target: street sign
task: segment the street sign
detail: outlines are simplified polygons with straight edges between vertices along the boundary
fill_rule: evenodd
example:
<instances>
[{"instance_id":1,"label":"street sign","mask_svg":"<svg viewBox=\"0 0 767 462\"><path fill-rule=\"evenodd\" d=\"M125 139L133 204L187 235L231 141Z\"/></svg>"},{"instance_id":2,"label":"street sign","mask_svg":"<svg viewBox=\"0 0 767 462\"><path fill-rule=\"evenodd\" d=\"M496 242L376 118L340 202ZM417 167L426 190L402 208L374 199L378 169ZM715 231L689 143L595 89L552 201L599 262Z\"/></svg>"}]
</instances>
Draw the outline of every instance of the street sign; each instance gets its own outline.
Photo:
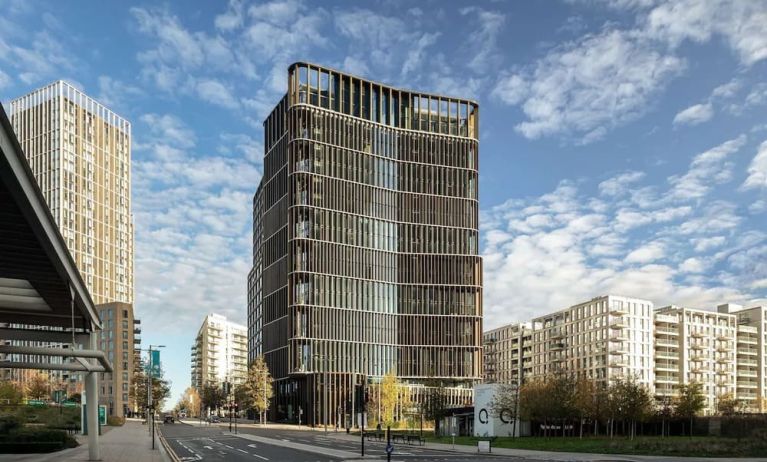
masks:
<instances>
[{"instance_id":1,"label":"street sign","mask_svg":"<svg viewBox=\"0 0 767 462\"><path fill-rule=\"evenodd\" d=\"M27 405L32 406L45 406L46 404L47 403L43 400L32 399L27 401Z\"/></svg>"},{"instance_id":2,"label":"street sign","mask_svg":"<svg viewBox=\"0 0 767 462\"><path fill-rule=\"evenodd\" d=\"M390 442L388 445L387 443L386 450L385 448L387 454L389 454L393 453L394 449L394 447Z\"/></svg>"},{"instance_id":3,"label":"street sign","mask_svg":"<svg viewBox=\"0 0 767 462\"><path fill-rule=\"evenodd\" d=\"M99 413L98 411L99 418L99 422L102 426L107 424L107 412L106 405L99 405Z\"/></svg>"},{"instance_id":4,"label":"street sign","mask_svg":"<svg viewBox=\"0 0 767 462\"><path fill-rule=\"evenodd\" d=\"M65 401L60 404L64 407L77 407L78 405L78 403L74 401Z\"/></svg>"}]
</instances>

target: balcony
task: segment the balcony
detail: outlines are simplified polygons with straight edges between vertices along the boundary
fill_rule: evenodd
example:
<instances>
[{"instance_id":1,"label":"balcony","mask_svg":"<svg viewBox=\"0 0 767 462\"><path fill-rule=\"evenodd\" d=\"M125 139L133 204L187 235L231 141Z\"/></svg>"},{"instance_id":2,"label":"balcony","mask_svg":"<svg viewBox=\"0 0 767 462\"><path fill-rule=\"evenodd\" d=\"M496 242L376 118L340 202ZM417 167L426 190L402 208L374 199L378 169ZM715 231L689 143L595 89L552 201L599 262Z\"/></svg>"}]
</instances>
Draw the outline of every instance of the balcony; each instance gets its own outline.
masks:
<instances>
[{"instance_id":1,"label":"balcony","mask_svg":"<svg viewBox=\"0 0 767 462\"><path fill-rule=\"evenodd\" d=\"M656 364L655 369L655 371L672 372L678 372L679 368L677 365L665 364Z\"/></svg>"},{"instance_id":2,"label":"balcony","mask_svg":"<svg viewBox=\"0 0 767 462\"><path fill-rule=\"evenodd\" d=\"M727 375L731 374L731 371L729 370L718 369L714 372L718 375Z\"/></svg>"},{"instance_id":3,"label":"balcony","mask_svg":"<svg viewBox=\"0 0 767 462\"><path fill-rule=\"evenodd\" d=\"M737 375L739 377L750 377L754 378L758 377L758 375L757 371L748 371L738 370Z\"/></svg>"},{"instance_id":4,"label":"balcony","mask_svg":"<svg viewBox=\"0 0 767 462\"><path fill-rule=\"evenodd\" d=\"M678 360L680 355L676 352L662 351L656 351L655 354L655 358L658 359L667 359Z\"/></svg>"},{"instance_id":5,"label":"balcony","mask_svg":"<svg viewBox=\"0 0 767 462\"><path fill-rule=\"evenodd\" d=\"M679 381L677 377L672 375L657 375L656 373L655 382L658 383L678 383L678 380Z\"/></svg>"},{"instance_id":6,"label":"balcony","mask_svg":"<svg viewBox=\"0 0 767 462\"><path fill-rule=\"evenodd\" d=\"M617 318L610 318L609 321L609 327L612 329L622 329L627 327L627 323L625 319L621 317Z\"/></svg>"},{"instance_id":7,"label":"balcony","mask_svg":"<svg viewBox=\"0 0 767 462\"><path fill-rule=\"evenodd\" d=\"M737 363L739 367L740 366L754 366L754 367L758 366L758 361L755 359L738 359Z\"/></svg>"},{"instance_id":8,"label":"balcony","mask_svg":"<svg viewBox=\"0 0 767 462\"><path fill-rule=\"evenodd\" d=\"M611 342L623 342L628 340L628 338L626 335L622 334L618 333L620 334L614 334L610 335L609 340Z\"/></svg>"},{"instance_id":9,"label":"balcony","mask_svg":"<svg viewBox=\"0 0 767 462\"><path fill-rule=\"evenodd\" d=\"M737 387L740 388L757 389L758 385L756 381L744 381L738 380L737 383Z\"/></svg>"},{"instance_id":10,"label":"balcony","mask_svg":"<svg viewBox=\"0 0 767 462\"><path fill-rule=\"evenodd\" d=\"M556 351L564 349L566 345L565 344L564 342L553 342L550 347L551 350Z\"/></svg>"},{"instance_id":11,"label":"balcony","mask_svg":"<svg viewBox=\"0 0 767 462\"><path fill-rule=\"evenodd\" d=\"M673 348L678 347L678 343L677 342L672 340L656 339L655 344L657 345L655 346L665 347L669 347Z\"/></svg>"},{"instance_id":12,"label":"balcony","mask_svg":"<svg viewBox=\"0 0 767 462\"><path fill-rule=\"evenodd\" d=\"M720 346L716 348L716 351L720 353L724 353L732 351L732 348L729 346Z\"/></svg>"},{"instance_id":13,"label":"balcony","mask_svg":"<svg viewBox=\"0 0 767 462\"><path fill-rule=\"evenodd\" d=\"M627 353L627 351L625 348L621 347L617 348L610 348L609 350L609 354L612 355L623 355Z\"/></svg>"},{"instance_id":14,"label":"balcony","mask_svg":"<svg viewBox=\"0 0 767 462\"><path fill-rule=\"evenodd\" d=\"M758 344L758 340L756 338L748 337L738 337L737 343L739 344L750 345L756 345Z\"/></svg>"},{"instance_id":15,"label":"balcony","mask_svg":"<svg viewBox=\"0 0 767 462\"><path fill-rule=\"evenodd\" d=\"M628 309L623 307L613 306L614 307L610 308L609 313L612 315L618 315L616 316L624 315L629 313Z\"/></svg>"},{"instance_id":16,"label":"balcony","mask_svg":"<svg viewBox=\"0 0 767 462\"><path fill-rule=\"evenodd\" d=\"M663 335L678 336L679 333L677 329L670 328L656 327L655 332L655 336Z\"/></svg>"},{"instance_id":17,"label":"balcony","mask_svg":"<svg viewBox=\"0 0 767 462\"><path fill-rule=\"evenodd\" d=\"M738 356L743 355L754 356L758 355L758 351L757 349L747 348L739 348L737 352Z\"/></svg>"},{"instance_id":18,"label":"balcony","mask_svg":"<svg viewBox=\"0 0 767 462\"><path fill-rule=\"evenodd\" d=\"M689 348L693 350L702 350L706 348L706 345L705 345L701 343L690 343Z\"/></svg>"},{"instance_id":19,"label":"balcony","mask_svg":"<svg viewBox=\"0 0 767 462\"><path fill-rule=\"evenodd\" d=\"M701 338L705 337L705 336L704 332L700 331L691 331L689 335L694 338Z\"/></svg>"},{"instance_id":20,"label":"balcony","mask_svg":"<svg viewBox=\"0 0 767 462\"><path fill-rule=\"evenodd\" d=\"M612 360L614 361L610 361L609 366L611 368L622 368L627 367L627 363L625 361L621 360Z\"/></svg>"}]
</instances>

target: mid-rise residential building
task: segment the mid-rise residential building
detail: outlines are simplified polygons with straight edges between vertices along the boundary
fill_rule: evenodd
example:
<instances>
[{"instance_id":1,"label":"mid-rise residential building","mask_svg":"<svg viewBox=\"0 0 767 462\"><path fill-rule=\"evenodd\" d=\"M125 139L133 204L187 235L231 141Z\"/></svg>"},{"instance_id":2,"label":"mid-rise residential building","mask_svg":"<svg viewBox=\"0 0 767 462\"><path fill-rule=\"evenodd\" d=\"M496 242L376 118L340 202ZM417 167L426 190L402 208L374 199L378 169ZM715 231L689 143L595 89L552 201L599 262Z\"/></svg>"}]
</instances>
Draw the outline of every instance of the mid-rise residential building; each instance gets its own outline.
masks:
<instances>
[{"instance_id":1,"label":"mid-rise residential building","mask_svg":"<svg viewBox=\"0 0 767 462\"><path fill-rule=\"evenodd\" d=\"M108 415L119 417L125 417L132 408L131 405L130 394L133 378L135 355L135 335L141 332L136 325L131 304L116 302L95 306L102 321L103 327L99 334L99 349L105 352L113 367L113 372L103 374L100 378L100 389L99 400L101 404L106 405Z\"/></svg>"},{"instance_id":2,"label":"mid-rise residential building","mask_svg":"<svg viewBox=\"0 0 767 462\"><path fill-rule=\"evenodd\" d=\"M745 403L748 409L755 412L767 412L767 307L760 306L744 309L738 306L724 305L719 308L736 315L738 324L737 343L737 356L736 360L737 370L737 389L736 396Z\"/></svg>"},{"instance_id":3,"label":"mid-rise residential building","mask_svg":"<svg viewBox=\"0 0 767 462\"><path fill-rule=\"evenodd\" d=\"M531 376L564 373L587 377L607 383L612 379L632 377L645 384L659 403L670 402L677 396L681 385L696 382L701 384L705 402L704 414L715 413L720 399L731 396L740 400L750 412L767 412L764 398L767 394L767 309L761 306L747 309L731 304L720 305L716 311L669 306L653 310L652 302L609 294L548 315L536 318L530 323L513 323L484 333L485 381L516 384Z\"/></svg>"},{"instance_id":4,"label":"mid-rise residential building","mask_svg":"<svg viewBox=\"0 0 767 462\"><path fill-rule=\"evenodd\" d=\"M735 361L736 317L727 313L670 306L656 310L657 328L663 328L666 333L676 330L677 334L656 338L656 374L662 379L656 386L662 390L662 394L656 394L656 398L664 399L675 392L680 385L695 382L700 383L706 402L705 413L715 412L719 398L725 396L735 396ZM671 354L671 350L677 351L676 355Z\"/></svg>"},{"instance_id":5,"label":"mid-rise residential building","mask_svg":"<svg viewBox=\"0 0 767 462\"><path fill-rule=\"evenodd\" d=\"M244 382L247 377L247 327L230 321L224 316L216 314L209 314L204 320L199 330L191 352L192 363L191 382L193 387L200 391L207 385L221 386L225 382L236 385Z\"/></svg>"},{"instance_id":6,"label":"mid-rise residential building","mask_svg":"<svg viewBox=\"0 0 767 462\"><path fill-rule=\"evenodd\" d=\"M10 118L20 144L60 232L95 303L133 303L133 227L131 211L131 127L130 123L67 82L57 81L10 102ZM68 383L69 392L80 391L77 375L54 371L50 373L52 382ZM4 374L10 378L24 382L29 376L29 371L15 370ZM35 357L36 362L61 361L60 357ZM112 383L112 389L121 388L121 382Z\"/></svg>"},{"instance_id":7,"label":"mid-rise residential building","mask_svg":"<svg viewBox=\"0 0 767 462\"><path fill-rule=\"evenodd\" d=\"M533 368L533 344L532 340L533 332L531 323L513 323L483 333L484 382L489 383L495 382L520 385L525 376L532 374Z\"/></svg>"},{"instance_id":8,"label":"mid-rise residential building","mask_svg":"<svg viewBox=\"0 0 767 462\"><path fill-rule=\"evenodd\" d=\"M645 300L607 294L554 313L533 319L533 373L538 376L564 371L606 383L616 378L633 377L639 382L651 387L654 377L653 364L652 317L653 303Z\"/></svg>"},{"instance_id":9,"label":"mid-rise residential building","mask_svg":"<svg viewBox=\"0 0 767 462\"><path fill-rule=\"evenodd\" d=\"M313 425L324 422L349 424L355 414L354 389L364 383L377 383L389 372L409 387L416 401L427 385L445 388L454 406L472 403L472 386L481 379L482 272L478 244L478 104L468 100L402 90L312 64L296 63L287 70L288 92L264 122L264 174L254 200L254 268L249 277L249 320L251 357L262 352L276 384L271 418L298 421L301 409L304 422Z\"/></svg>"}]
</instances>

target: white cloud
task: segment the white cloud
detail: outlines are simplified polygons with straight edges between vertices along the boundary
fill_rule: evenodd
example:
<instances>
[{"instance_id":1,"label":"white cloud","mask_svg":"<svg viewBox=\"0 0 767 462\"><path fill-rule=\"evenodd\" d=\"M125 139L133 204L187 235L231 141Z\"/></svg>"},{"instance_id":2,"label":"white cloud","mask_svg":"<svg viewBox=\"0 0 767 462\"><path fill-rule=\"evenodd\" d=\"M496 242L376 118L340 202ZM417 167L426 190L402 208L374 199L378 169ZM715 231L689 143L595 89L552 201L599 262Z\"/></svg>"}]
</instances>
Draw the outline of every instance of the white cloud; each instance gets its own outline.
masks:
<instances>
[{"instance_id":1,"label":"white cloud","mask_svg":"<svg viewBox=\"0 0 767 462\"><path fill-rule=\"evenodd\" d=\"M166 144L183 148L190 148L194 146L196 142L196 135L181 119L171 114L159 114L149 113L140 117L141 121L145 123L153 137L153 141L157 144Z\"/></svg>"},{"instance_id":2,"label":"white cloud","mask_svg":"<svg viewBox=\"0 0 767 462\"><path fill-rule=\"evenodd\" d=\"M701 259L692 257L685 260L682 263L679 268L681 272L688 273L701 273L705 271L707 266Z\"/></svg>"},{"instance_id":3,"label":"white cloud","mask_svg":"<svg viewBox=\"0 0 767 462\"><path fill-rule=\"evenodd\" d=\"M751 65L767 57L767 36L764 32L764 26L767 22L767 6L763 1L743 0L725 0L701 2L696 0L679 0L661 4L652 10L646 18L645 33L649 36L666 41L673 46L677 46L686 40L697 42L707 42L715 35L722 35L744 65Z\"/></svg>"},{"instance_id":4,"label":"white cloud","mask_svg":"<svg viewBox=\"0 0 767 462\"><path fill-rule=\"evenodd\" d=\"M469 62L469 66L474 72L481 73L489 72L491 68L495 68L501 63L503 56L497 48L498 37L505 22L505 15L496 11L489 11L475 6L462 8L460 11L461 16L475 15L478 27L474 27L473 33L469 35L466 45L469 52L472 56Z\"/></svg>"},{"instance_id":5,"label":"white cloud","mask_svg":"<svg viewBox=\"0 0 767 462\"><path fill-rule=\"evenodd\" d=\"M599 184L599 192L608 196L617 196L626 193L632 184L640 180L645 176L644 172L636 171L632 171L621 174L604 181Z\"/></svg>"},{"instance_id":6,"label":"white cloud","mask_svg":"<svg viewBox=\"0 0 767 462\"><path fill-rule=\"evenodd\" d=\"M0 69L0 90L4 89L12 83L12 79L4 72Z\"/></svg>"},{"instance_id":7,"label":"white cloud","mask_svg":"<svg viewBox=\"0 0 767 462\"><path fill-rule=\"evenodd\" d=\"M626 257L625 261L629 263L634 263L647 264L661 259L665 256L666 248L662 242L654 241L637 248L629 253Z\"/></svg>"},{"instance_id":8,"label":"white cloud","mask_svg":"<svg viewBox=\"0 0 767 462\"><path fill-rule=\"evenodd\" d=\"M712 103L706 103L704 104L697 104L689 107L681 111L674 116L673 123L676 125L697 125L711 119L714 113Z\"/></svg>"},{"instance_id":9,"label":"white cloud","mask_svg":"<svg viewBox=\"0 0 767 462\"><path fill-rule=\"evenodd\" d=\"M216 28L223 31L229 31L241 27L243 23L243 2L240 0L230 0L229 5L226 12L216 16L214 22Z\"/></svg>"},{"instance_id":10,"label":"white cloud","mask_svg":"<svg viewBox=\"0 0 767 462\"><path fill-rule=\"evenodd\" d=\"M141 96L145 93L139 88L108 76L103 75L98 77L98 95L97 99L102 103L114 110L125 105L125 101Z\"/></svg>"},{"instance_id":11,"label":"white cloud","mask_svg":"<svg viewBox=\"0 0 767 462\"><path fill-rule=\"evenodd\" d=\"M707 151L696 156L693 160L687 173L682 176L671 176L668 181L673 185L671 196L681 199L697 199L706 195L713 185L723 183L731 179L732 171L732 163L726 160L730 155L738 151L745 143L747 139L745 135L740 135L739 137L725 142Z\"/></svg>"},{"instance_id":12,"label":"white cloud","mask_svg":"<svg viewBox=\"0 0 767 462\"><path fill-rule=\"evenodd\" d=\"M198 82L197 81L196 88L197 93L201 99L210 103L232 109L239 107L239 103L227 87L220 82L212 79L206 79Z\"/></svg>"},{"instance_id":13,"label":"white cloud","mask_svg":"<svg viewBox=\"0 0 767 462\"><path fill-rule=\"evenodd\" d=\"M515 127L518 132L531 139L554 134L588 135L587 141L597 139L609 129L643 113L653 96L660 92L668 80L679 74L685 67L684 61L655 48L632 31L607 30L595 35L588 35L555 48L529 68L503 77L495 87L494 94L507 103L520 105L527 119Z\"/></svg>"},{"instance_id":14,"label":"white cloud","mask_svg":"<svg viewBox=\"0 0 767 462\"><path fill-rule=\"evenodd\" d=\"M748 189L767 189L767 141L762 142L757 153L752 160L748 168L748 176L743 184L743 188Z\"/></svg>"}]
</instances>

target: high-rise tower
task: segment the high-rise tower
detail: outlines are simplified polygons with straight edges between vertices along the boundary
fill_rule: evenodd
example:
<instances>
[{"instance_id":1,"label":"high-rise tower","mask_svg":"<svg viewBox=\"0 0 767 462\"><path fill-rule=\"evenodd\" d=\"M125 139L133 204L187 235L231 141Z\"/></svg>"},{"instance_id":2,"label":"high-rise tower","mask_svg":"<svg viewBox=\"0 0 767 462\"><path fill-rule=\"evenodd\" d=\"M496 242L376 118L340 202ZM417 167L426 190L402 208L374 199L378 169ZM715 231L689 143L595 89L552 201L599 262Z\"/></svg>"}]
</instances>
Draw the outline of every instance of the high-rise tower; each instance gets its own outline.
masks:
<instances>
[{"instance_id":1,"label":"high-rise tower","mask_svg":"<svg viewBox=\"0 0 767 462\"><path fill-rule=\"evenodd\" d=\"M131 210L131 124L127 121L64 81L57 81L11 102L11 118L14 129L44 196L95 303L99 304L112 302L133 303L133 228Z\"/></svg>"},{"instance_id":2,"label":"high-rise tower","mask_svg":"<svg viewBox=\"0 0 767 462\"><path fill-rule=\"evenodd\" d=\"M276 383L272 418L305 422L309 424L348 422L356 412L353 396L355 384L377 384L385 374L392 373L408 386L416 401L429 385L445 388L453 406L471 402L472 385L481 379L482 305L482 274L478 246L478 105L472 101L398 89L311 64L295 63L288 69L288 92L264 122L265 144L264 174L254 199L253 269L249 277L249 357L263 353Z\"/></svg>"},{"instance_id":3,"label":"high-rise tower","mask_svg":"<svg viewBox=\"0 0 767 462\"><path fill-rule=\"evenodd\" d=\"M134 345L133 307L134 289L133 262L133 228L131 208L131 126L129 122L66 82L58 81L11 101L11 121L23 151L60 231L105 324L99 339L99 347L106 352L115 370L102 376L100 401L106 405L111 415L122 416L127 407L132 365L130 359ZM69 379L70 392L80 388L74 376L58 372L54 380ZM11 371L11 375L22 382L26 380L26 371Z\"/></svg>"}]
</instances>

